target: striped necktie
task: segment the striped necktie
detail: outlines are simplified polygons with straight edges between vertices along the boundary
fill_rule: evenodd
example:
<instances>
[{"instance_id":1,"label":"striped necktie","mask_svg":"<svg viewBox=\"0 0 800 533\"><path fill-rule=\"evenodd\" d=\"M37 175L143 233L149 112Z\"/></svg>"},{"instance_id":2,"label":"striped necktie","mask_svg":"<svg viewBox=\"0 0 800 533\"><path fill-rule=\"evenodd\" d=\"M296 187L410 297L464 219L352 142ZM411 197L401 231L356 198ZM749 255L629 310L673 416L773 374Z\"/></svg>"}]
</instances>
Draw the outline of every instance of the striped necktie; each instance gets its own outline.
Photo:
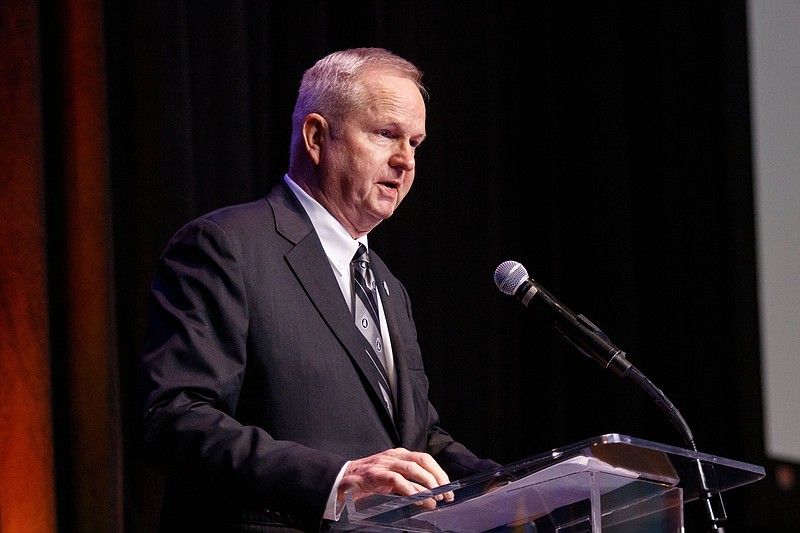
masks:
<instances>
[{"instance_id":1,"label":"striped necktie","mask_svg":"<svg viewBox=\"0 0 800 533\"><path fill-rule=\"evenodd\" d=\"M353 293L352 308L356 325L369 343L372 349L367 352L381 377L379 384L389 412L393 412L391 397L391 389L386 368L384 346L380 331L377 289L377 285L369 263L368 253L365 245L360 243L351 263L352 269Z\"/></svg>"}]
</instances>

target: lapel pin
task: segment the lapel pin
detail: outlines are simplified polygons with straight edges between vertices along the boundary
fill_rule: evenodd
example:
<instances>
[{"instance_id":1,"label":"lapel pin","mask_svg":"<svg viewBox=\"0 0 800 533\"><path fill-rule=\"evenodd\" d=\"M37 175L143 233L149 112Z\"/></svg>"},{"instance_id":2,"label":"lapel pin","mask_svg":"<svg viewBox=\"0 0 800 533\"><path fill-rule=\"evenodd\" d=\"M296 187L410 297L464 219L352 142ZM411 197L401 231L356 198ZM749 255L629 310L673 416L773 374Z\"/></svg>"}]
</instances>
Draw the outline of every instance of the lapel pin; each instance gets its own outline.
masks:
<instances>
[{"instance_id":1,"label":"lapel pin","mask_svg":"<svg viewBox=\"0 0 800 533\"><path fill-rule=\"evenodd\" d=\"M384 291L387 297L389 296L389 292L387 283L385 282L387 281L383 281L383 285Z\"/></svg>"}]
</instances>

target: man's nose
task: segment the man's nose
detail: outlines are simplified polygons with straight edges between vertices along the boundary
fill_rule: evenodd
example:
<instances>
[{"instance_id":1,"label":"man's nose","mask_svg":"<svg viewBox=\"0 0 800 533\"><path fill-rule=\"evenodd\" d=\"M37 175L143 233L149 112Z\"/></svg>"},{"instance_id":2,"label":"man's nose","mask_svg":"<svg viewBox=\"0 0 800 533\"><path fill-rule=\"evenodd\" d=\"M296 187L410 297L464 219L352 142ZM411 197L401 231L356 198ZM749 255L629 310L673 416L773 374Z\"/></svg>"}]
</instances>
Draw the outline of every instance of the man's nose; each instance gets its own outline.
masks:
<instances>
[{"instance_id":1,"label":"man's nose","mask_svg":"<svg viewBox=\"0 0 800 533\"><path fill-rule=\"evenodd\" d=\"M413 147L407 143L400 144L392 157L391 162L392 166L398 166L407 171L412 171L415 167L415 152Z\"/></svg>"}]
</instances>

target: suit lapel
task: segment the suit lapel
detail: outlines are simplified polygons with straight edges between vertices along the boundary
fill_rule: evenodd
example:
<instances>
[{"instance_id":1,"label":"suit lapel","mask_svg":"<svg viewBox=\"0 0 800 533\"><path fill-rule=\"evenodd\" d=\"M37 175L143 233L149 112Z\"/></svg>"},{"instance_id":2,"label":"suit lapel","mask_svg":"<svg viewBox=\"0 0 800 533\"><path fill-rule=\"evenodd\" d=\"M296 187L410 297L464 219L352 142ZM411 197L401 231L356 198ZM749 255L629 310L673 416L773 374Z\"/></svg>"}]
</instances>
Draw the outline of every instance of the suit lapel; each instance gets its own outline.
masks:
<instances>
[{"instance_id":1,"label":"suit lapel","mask_svg":"<svg viewBox=\"0 0 800 533\"><path fill-rule=\"evenodd\" d=\"M274 210L277 231L296 245L286 253L286 260L307 295L330 329L340 342L364 378L369 392L376 404L380 406L388 426L395 432L395 438L399 441L390 416L383 402L383 398L378 386L379 374L367 352L368 343L354 325L351 314L332 271L330 268L319 268L320 265L328 265L329 261L309 219L288 187L282 184L273 189L267 198Z\"/></svg>"}]
</instances>

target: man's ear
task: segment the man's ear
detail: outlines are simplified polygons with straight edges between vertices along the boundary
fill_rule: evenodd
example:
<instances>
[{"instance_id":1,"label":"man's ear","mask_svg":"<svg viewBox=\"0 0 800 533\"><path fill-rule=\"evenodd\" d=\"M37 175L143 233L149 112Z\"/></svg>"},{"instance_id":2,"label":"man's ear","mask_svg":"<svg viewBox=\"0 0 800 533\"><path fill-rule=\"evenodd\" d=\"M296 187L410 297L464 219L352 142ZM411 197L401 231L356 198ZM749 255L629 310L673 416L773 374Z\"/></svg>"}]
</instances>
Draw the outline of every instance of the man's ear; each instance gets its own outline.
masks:
<instances>
[{"instance_id":1,"label":"man's ear","mask_svg":"<svg viewBox=\"0 0 800 533\"><path fill-rule=\"evenodd\" d=\"M326 119L322 116L316 113L311 113L304 119L302 127L302 135L304 142L305 148L311 160L315 166L320 164L322 147L327 140L329 129Z\"/></svg>"}]
</instances>

